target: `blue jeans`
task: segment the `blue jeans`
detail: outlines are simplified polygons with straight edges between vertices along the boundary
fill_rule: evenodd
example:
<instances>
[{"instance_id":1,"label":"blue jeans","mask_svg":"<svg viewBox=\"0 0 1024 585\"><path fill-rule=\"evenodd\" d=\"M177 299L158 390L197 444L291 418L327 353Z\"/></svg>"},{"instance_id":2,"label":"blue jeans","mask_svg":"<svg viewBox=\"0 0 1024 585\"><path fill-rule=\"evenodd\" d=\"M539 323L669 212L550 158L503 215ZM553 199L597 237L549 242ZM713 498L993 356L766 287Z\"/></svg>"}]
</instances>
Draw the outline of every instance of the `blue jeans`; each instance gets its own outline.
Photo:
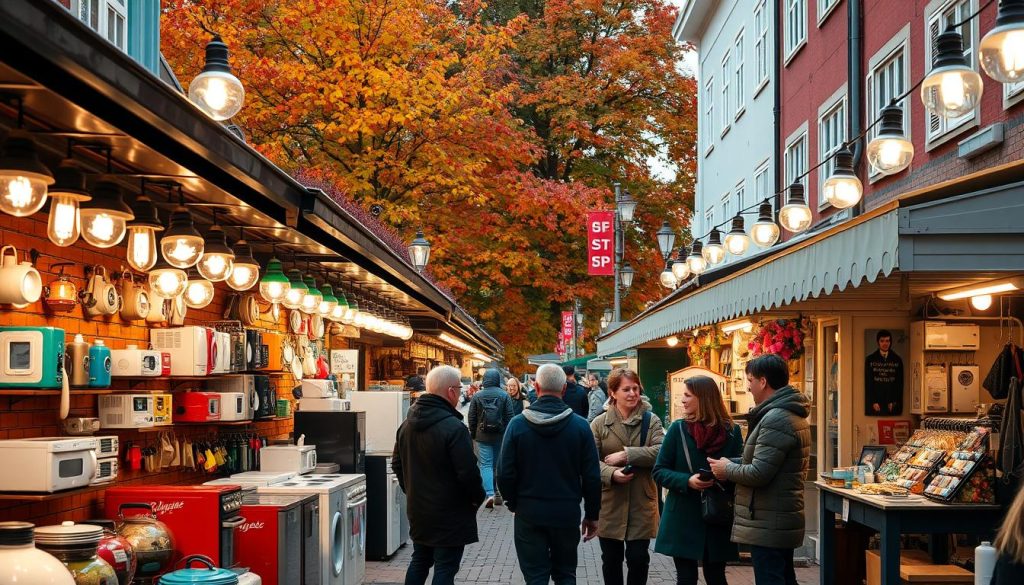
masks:
<instances>
[{"instance_id":1,"label":"blue jeans","mask_svg":"<svg viewBox=\"0 0 1024 585\"><path fill-rule=\"evenodd\" d=\"M784 548L774 548L751 545L751 558L754 571L755 585L797 585L794 566L794 549Z\"/></svg>"},{"instance_id":2,"label":"blue jeans","mask_svg":"<svg viewBox=\"0 0 1024 585\"><path fill-rule=\"evenodd\" d=\"M478 441L478 466L480 470L484 490L488 498L495 496L495 478L497 474L498 461L500 457L501 442L484 442Z\"/></svg>"},{"instance_id":3,"label":"blue jeans","mask_svg":"<svg viewBox=\"0 0 1024 585\"><path fill-rule=\"evenodd\" d=\"M553 581L555 585L575 585L578 554L577 548L581 539L580 526L554 527L541 526L525 520L517 514L514 520L514 540L519 563L526 585L548 585L549 581Z\"/></svg>"},{"instance_id":4,"label":"blue jeans","mask_svg":"<svg viewBox=\"0 0 1024 585\"><path fill-rule=\"evenodd\" d=\"M455 577L459 569L465 546L451 547L433 547L416 543L413 543L413 553L405 578L404 585L425 585L431 566L435 569L431 585L454 585Z\"/></svg>"}]
</instances>

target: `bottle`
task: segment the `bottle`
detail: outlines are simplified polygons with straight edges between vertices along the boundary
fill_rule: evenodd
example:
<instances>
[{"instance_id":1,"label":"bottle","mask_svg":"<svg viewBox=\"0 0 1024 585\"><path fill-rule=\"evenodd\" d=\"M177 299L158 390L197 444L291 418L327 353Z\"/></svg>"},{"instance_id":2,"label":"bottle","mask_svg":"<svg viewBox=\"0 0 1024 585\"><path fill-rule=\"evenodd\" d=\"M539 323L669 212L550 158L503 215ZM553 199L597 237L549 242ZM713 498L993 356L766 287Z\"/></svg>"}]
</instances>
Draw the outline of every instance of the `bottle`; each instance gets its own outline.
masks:
<instances>
[{"instance_id":1,"label":"bottle","mask_svg":"<svg viewBox=\"0 0 1024 585\"><path fill-rule=\"evenodd\" d=\"M990 585L994 571L997 559L997 553L995 549L989 541L983 541L980 545L975 548L975 564L974 581L975 585Z\"/></svg>"},{"instance_id":2,"label":"bottle","mask_svg":"<svg viewBox=\"0 0 1024 585\"><path fill-rule=\"evenodd\" d=\"M106 388L110 386L111 382L111 354L110 350L101 339L96 339L93 346L89 349L89 381L88 386L92 388Z\"/></svg>"},{"instance_id":3,"label":"bottle","mask_svg":"<svg viewBox=\"0 0 1024 585\"><path fill-rule=\"evenodd\" d=\"M34 545L34 526L26 522L0 522L0 585L75 585L74 578L63 563L50 554L38 549Z\"/></svg>"},{"instance_id":4,"label":"bottle","mask_svg":"<svg viewBox=\"0 0 1024 585\"><path fill-rule=\"evenodd\" d=\"M68 362L68 374L71 387L87 387L89 384L89 357L90 345L86 342L81 334L76 334L72 343L68 344L67 350Z\"/></svg>"}]
</instances>

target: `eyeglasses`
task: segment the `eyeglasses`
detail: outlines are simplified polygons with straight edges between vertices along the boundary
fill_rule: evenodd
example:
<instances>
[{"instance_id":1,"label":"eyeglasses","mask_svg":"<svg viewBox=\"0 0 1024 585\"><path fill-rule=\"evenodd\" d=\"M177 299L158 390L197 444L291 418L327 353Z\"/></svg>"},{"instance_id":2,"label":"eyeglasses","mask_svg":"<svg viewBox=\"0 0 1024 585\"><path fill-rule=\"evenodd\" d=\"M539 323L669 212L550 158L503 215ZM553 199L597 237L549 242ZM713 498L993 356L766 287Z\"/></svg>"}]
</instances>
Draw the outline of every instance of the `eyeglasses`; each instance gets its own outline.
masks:
<instances>
[{"instance_id":1,"label":"eyeglasses","mask_svg":"<svg viewBox=\"0 0 1024 585\"><path fill-rule=\"evenodd\" d=\"M623 386L619 388L619 391L624 392L633 392L638 394L642 392L641 386L637 385L631 386Z\"/></svg>"}]
</instances>

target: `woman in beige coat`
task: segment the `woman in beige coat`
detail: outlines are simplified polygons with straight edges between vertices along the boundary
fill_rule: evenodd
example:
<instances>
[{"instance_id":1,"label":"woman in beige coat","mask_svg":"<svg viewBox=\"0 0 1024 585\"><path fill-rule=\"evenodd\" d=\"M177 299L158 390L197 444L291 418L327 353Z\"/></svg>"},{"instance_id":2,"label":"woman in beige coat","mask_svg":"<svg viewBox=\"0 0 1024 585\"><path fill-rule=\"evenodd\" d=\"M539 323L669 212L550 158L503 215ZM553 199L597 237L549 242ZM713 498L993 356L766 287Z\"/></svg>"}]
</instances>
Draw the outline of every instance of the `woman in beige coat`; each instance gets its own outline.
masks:
<instances>
[{"instance_id":1,"label":"woman in beige coat","mask_svg":"<svg viewBox=\"0 0 1024 585\"><path fill-rule=\"evenodd\" d=\"M591 426L601 461L602 503L598 532L602 554L602 569L605 585L641 585L646 584L650 559L648 549L650 540L657 535L659 520L657 488L652 477L652 469L659 453L664 433L661 421L652 411L649 403L644 397L637 372L626 369L617 369L608 377L609 404L605 412L594 419ZM623 559L628 567L628 577L623 581Z\"/></svg>"}]
</instances>

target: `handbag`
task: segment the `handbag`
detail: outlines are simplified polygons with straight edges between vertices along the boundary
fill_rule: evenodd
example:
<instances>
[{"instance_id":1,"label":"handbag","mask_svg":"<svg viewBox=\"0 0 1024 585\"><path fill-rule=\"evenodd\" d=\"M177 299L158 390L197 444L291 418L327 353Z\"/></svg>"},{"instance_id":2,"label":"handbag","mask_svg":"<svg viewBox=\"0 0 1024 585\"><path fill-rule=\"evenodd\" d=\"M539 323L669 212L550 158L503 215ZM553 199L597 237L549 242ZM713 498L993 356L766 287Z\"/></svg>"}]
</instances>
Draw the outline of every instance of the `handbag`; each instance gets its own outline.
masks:
<instances>
[{"instance_id":1,"label":"handbag","mask_svg":"<svg viewBox=\"0 0 1024 585\"><path fill-rule=\"evenodd\" d=\"M701 511L704 522L713 525L731 525L733 521L734 509L733 493L715 479L713 487L701 491ZM689 452L685 433L681 433L681 439L684 452L691 474L698 473L693 466Z\"/></svg>"}]
</instances>

